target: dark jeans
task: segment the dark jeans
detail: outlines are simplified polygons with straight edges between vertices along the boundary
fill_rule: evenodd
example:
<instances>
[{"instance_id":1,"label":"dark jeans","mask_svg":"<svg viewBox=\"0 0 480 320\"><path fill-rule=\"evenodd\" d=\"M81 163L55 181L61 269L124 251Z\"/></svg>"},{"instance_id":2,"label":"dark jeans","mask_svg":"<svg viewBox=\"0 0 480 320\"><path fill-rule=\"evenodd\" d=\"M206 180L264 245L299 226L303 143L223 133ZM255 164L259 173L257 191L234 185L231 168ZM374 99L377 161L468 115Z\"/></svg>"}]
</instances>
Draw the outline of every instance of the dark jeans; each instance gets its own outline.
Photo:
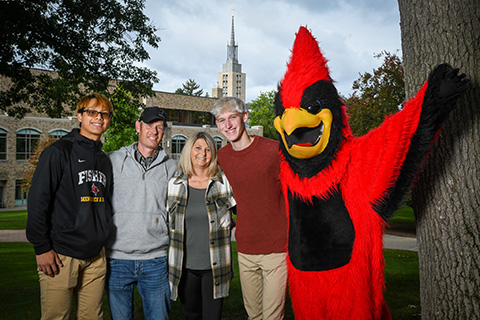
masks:
<instances>
[{"instance_id":1,"label":"dark jeans","mask_svg":"<svg viewBox=\"0 0 480 320\"><path fill-rule=\"evenodd\" d=\"M194 270L183 268L182 275L179 286L179 297L182 304L184 316L188 320L195 320L199 319L208 320L221 319L222 308L223 302L223 298L213 299L213 277L212 270Z\"/></svg>"}]
</instances>

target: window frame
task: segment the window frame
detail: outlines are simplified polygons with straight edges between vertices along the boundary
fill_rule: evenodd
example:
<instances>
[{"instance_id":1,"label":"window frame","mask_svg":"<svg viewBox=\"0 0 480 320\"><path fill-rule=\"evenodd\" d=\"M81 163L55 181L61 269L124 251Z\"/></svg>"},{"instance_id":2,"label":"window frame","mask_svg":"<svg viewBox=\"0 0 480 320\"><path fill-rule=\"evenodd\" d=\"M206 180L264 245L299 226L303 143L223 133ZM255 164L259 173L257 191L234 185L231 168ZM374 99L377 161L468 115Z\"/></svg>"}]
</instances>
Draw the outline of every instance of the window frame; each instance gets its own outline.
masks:
<instances>
[{"instance_id":1,"label":"window frame","mask_svg":"<svg viewBox=\"0 0 480 320\"><path fill-rule=\"evenodd\" d=\"M177 134L173 136L172 136L171 140L172 142L171 151L171 155L173 159L178 160L182 151L185 146L187 139L186 135L181 134ZM180 150L176 149L180 148ZM180 152L175 152L178 151Z\"/></svg>"},{"instance_id":2,"label":"window frame","mask_svg":"<svg viewBox=\"0 0 480 320\"><path fill-rule=\"evenodd\" d=\"M8 138L7 140L8 131L5 129L0 127L0 161L7 161L8 159Z\"/></svg>"},{"instance_id":3,"label":"window frame","mask_svg":"<svg viewBox=\"0 0 480 320\"><path fill-rule=\"evenodd\" d=\"M34 152L35 147L37 146L40 139L41 131L35 128L23 128L16 131L16 161L27 161L31 156ZM23 145L23 149L19 151L19 147ZM20 142L19 139L24 139Z\"/></svg>"}]
</instances>

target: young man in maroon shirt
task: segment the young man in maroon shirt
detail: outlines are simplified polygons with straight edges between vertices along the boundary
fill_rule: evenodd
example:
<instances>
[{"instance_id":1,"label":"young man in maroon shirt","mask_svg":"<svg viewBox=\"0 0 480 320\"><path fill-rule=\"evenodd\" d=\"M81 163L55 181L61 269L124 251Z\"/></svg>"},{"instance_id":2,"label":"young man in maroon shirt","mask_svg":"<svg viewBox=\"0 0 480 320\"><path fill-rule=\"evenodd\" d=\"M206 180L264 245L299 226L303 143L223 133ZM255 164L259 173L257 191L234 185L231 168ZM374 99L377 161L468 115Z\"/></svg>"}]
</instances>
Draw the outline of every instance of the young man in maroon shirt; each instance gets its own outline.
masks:
<instances>
[{"instance_id":1,"label":"young man in maroon shirt","mask_svg":"<svg viewBox=\"0 0 480 320\"><path fill-rule=\"evenodd\" d=\"M284 307L286 292L287 271L286 258L287 228L287 218L284 201L279 180L280 162L278 142L260 136L248 135L245 124L248 119L248 114L243 101L233 97L224 97L217 100L214 104L211 112L216 118L216 123L220 131L231 142L218 152L218 160L232 186L237 205L236 237L241 284L244 304L250 320L259 319L282 319L284 315Z\"/></svg>"}]
</instances>

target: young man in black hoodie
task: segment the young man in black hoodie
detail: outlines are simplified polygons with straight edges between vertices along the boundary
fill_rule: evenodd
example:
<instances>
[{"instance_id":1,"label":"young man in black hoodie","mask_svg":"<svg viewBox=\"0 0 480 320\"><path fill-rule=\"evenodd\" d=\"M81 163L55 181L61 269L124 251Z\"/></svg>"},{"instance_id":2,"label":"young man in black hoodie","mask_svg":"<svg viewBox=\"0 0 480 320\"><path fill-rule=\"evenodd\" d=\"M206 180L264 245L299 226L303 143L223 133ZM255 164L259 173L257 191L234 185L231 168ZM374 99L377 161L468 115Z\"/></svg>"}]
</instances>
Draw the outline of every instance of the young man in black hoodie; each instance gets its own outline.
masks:
<instances>
[{"instance_id":1,"label":"young man in black hoodie","mask_svg":"<svg viewBox=\"0 0 480 320\"><path fill-rule=\"evenodd\" d=\"M26 232L28 240L32 243L35 251L40 284L42 319L69 319L73 294L77 303L77 319L103 319L102 307L106 268L105 252L103 246L109 235L111 216L112 170L111 163L101 149L100 137L107 129L110 123L113 111L112 103L102 94L93 93L82 98L77 106L77 118L80 123L80 129L75 129L61 139L45 149L41 155L33 177L27 205L28 215Z\"/></svg>"}]
</instances>

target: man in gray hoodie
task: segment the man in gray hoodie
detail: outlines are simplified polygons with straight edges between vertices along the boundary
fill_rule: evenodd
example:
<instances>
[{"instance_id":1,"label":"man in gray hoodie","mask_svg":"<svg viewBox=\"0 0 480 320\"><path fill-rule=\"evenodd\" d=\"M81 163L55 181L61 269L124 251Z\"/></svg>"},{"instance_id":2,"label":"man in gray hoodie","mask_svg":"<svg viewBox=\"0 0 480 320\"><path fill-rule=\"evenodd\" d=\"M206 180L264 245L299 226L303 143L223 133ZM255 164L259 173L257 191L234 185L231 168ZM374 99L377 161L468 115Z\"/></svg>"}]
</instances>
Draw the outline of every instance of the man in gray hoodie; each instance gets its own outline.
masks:
<instances>
[{"instance_id":1,"label":"man in gray hoodie","mask_svg":"<svg viewBox=\"0 0 480 320\"><path fill-rule=\"evenodd\" d=\"M145 319L167 319L170 308L170 294L168 280L167 250L169 242L165 204L168 181L176 172L176 162L168 156L160 145L167 124L165 111L157 107L149 107L144 110L136 124L136 130L138 134L138 142L113 152L108 155L112 162L114 183L113 200L113 220L114 226L106 246L106 252L108 264L107 283L106 287L112 319L133 319L133 297L135 284L142 299Z\"/></svg>"}]
</instances>

